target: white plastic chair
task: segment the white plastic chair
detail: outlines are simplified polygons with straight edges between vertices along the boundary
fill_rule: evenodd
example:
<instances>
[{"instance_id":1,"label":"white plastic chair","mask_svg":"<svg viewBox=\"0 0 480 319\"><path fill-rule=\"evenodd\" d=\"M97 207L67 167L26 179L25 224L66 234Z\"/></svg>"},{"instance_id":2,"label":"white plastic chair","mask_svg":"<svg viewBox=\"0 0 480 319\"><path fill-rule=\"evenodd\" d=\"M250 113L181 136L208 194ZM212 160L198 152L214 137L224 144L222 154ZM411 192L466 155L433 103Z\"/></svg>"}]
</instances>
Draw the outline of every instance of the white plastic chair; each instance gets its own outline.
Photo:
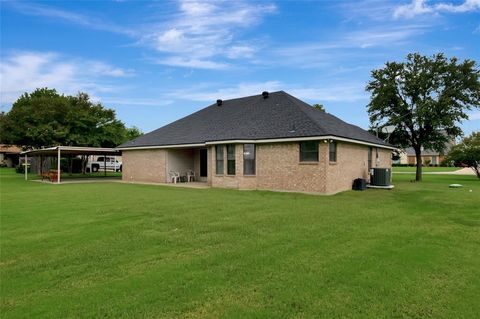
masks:
<instances>
[{"instance_id":1,"label":"white plastic chair","mask_svg":"<svg viewBox=\"0 0 480 319\"><path fill-rule=\"evenodd\" d=\"M179 173L174 171L170 171L169 174L169 178L170 182L176 184L178 182L180 182L180 175Z\"/></svg>"},{"instance_id":2,"label":"white plastic chair","mask_svg":"<svg viewBox=\"0 0 480 319\"><path fill-rule=\"evenodd\" d=\"M187 180L188 182L195 181L195 172L193 170L189 170L186 172Z\"/></svg>"}]
</instances>

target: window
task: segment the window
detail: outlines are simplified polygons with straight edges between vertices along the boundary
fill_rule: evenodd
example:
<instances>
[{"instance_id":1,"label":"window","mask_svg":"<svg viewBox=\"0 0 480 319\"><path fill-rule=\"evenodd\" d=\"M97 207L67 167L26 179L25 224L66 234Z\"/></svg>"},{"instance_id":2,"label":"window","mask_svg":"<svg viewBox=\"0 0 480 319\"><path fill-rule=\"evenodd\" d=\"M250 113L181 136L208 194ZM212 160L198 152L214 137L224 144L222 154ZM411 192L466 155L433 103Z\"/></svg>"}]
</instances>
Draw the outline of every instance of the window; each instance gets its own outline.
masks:
<instances>
[{"instance_id":1,"label":"window","mask_svg":"<svg viewBox=\"0 0 480 319\"><path fill-rule=\"evenodd\" d=\"M318 141L308 141L304 142L300 142L300 162L318 162Z\"/></svg>"},{"instance_id":2,"label":"window","mask_svg":"<svg viewBox=\"0 0 480 319\"><path fill-rule=\"evenodd\" d=\"M234 144L230 144L228 145L227 146L227 174L230 175L235 175L235 146Z\"/></svg>"},{"instance_id":3,"label":"window","mask_svg":"<svg viewBox=\"0 0 480 319\"><path fill-rule=\"evenodd\" d=\"M244 144L243 149L243 154L244 162L243 160L244 170L244 175L255 175L255 171L256 167L255 158L256 154L255 153L255 144Z\"/></svg>"},{"instance_id":4,"label":"window","mask_svg":"<svg viewBox=\"0 0 480 319\"><path fill-rule=\"evenodd\" d=\"M216 152L216 174L221 175L225 174L224 173L224 146L222 145L217 145L215 146Z\"/></svg>"},{"instance_id":5,"label":"window","mask_svg":"<svg viewBox=\"0 0 480 319\"><path fill-rule=\"evenodd\" d=\"M333 141L329 143L329 161L332 162L336 162L337 160L337 143Z\"/></svg>"}]
</instances>

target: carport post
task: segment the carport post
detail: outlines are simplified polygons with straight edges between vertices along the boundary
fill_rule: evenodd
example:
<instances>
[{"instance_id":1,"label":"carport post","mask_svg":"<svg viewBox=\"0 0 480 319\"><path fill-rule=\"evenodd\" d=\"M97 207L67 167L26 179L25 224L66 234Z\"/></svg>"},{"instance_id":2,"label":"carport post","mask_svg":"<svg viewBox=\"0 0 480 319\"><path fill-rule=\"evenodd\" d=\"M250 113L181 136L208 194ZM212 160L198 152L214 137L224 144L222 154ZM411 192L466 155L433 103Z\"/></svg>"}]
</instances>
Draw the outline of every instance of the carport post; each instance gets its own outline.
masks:
<instances>
[{"instance_id":1,"label":"carport post","mask_svg":"<svg viewBox=\"0 0 480 319\"><path fill-rule=\"evenodd\" d=\"M57 161L57 183L60 183L60 179L61 179L60 175L61 175L60 167L60 163L61 153L60 146L58 146L57 151L58 160Z\"/></svg>"},{"instance_id":2,"label":"carport post","mask_svg":"<svg viewBox=\"0 0 480 319\"><path fill-rule=\"evenodd\" d=\"M28 157L26 153L25 152L24 161L24 166L25 176L25 180L28 180L28 167L27 165L28 161Z\"/></svg>"}]
</instances>

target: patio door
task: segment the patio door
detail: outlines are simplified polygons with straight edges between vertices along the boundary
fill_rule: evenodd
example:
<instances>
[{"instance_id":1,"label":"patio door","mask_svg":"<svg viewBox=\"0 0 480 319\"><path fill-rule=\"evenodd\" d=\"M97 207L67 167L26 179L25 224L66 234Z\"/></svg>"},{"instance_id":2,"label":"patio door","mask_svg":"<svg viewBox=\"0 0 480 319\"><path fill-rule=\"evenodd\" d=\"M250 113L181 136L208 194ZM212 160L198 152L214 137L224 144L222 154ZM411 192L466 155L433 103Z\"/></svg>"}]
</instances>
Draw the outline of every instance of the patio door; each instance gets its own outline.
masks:
<instances>
[{"instance_id":1,"label":"patio door","mask_svg":"<svg viewBox=\"0 0 480 319\"><path fill-rule=\"evenodd\" d=\"M208 158L207 153L207 149L200 149L200 177L207 177Z\"/></svg>"}]
</instances>

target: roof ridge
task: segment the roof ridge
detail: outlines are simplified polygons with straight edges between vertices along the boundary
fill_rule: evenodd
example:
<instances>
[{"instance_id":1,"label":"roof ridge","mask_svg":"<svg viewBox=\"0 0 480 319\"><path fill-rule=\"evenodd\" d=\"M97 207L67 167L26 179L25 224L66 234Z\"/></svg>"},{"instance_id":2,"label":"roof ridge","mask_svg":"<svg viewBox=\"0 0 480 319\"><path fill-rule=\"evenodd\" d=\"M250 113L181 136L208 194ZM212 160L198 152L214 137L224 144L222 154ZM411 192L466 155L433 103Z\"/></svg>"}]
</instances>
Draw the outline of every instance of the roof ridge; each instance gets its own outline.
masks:
<instances>
[{"instance_id":1,"label":"roof ridge","mask_svg":"<svg viewBox=\"0 0 480 319\"><path fill-rule=\"evenodd\" d=\"M256 94L242 97L238 97L229 99L222 99L223 102L231 101L235 100L246 99L256 97L262 97L262 93L258 94ZM280 92L287 93L282 90L280 90L278 91L270 92L266 91L264 92L268 92L269 94L273 94L282 93Z\"/></svg>"},{"instance_id":2,"label":"roof ridge","mask_svg":"<svg viewBox=\"0 0 480 319\"><path fill-rule=\"evenodd\" d=\"M315 120L303 109L303 105L301 105L296 101L297 99L286 92L282 90L282 91L279 92L283 92L294 104L303 114L305 114L310 121L324 134L326 134L324 129L319 125L316 120ZM304 103L307 105L309 105L305 103L306 102L302 102Z\"/></svg>"}]
</instances>

